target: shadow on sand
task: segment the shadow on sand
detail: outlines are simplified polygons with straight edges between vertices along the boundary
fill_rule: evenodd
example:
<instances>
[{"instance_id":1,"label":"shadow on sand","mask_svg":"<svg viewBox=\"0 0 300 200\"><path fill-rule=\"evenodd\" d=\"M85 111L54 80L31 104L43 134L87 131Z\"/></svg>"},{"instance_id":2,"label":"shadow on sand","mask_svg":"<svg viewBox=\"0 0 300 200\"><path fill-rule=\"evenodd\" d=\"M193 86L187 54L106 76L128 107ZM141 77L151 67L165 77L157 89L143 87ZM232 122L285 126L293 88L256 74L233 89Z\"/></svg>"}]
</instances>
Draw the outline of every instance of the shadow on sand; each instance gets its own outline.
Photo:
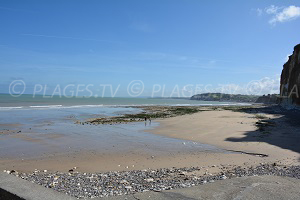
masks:
<instances>
[{"instance_id":1,"label":"shadow on sand","mask_svg":"<svg viewBox=\"0 0 300 200\"><path fill-rule=\"evenodd\" d=\"M272 106L257 108L242 108L234 111L256 114L257 118L260 118L256 124L258 129L255 131L247 132L243 138L227 138L226 141L237 142L263 142L296 152L300 153L300 110L286 110L281 107L276 105L277 106ZM272 114L278 117L274 119L263 118L264 114Z\"/></svg>"}]
</instances>

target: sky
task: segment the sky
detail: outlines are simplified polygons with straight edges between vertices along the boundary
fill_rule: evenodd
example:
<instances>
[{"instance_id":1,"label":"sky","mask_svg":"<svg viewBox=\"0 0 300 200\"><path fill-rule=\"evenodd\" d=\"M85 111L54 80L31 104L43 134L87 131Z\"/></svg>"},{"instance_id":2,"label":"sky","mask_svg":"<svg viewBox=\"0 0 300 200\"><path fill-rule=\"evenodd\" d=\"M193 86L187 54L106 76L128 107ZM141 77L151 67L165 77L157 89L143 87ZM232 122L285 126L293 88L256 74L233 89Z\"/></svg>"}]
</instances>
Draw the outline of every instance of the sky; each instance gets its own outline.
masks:
<instances>
[{"instance_id":1,"label":"sky","mask_svg":"<svg viewBox=\"0 0 300 200\"><path fill-rule=\"evenodd\" d=\"M227 89L226 93L254 93L265 94L278 92L280 74L288 55L292 54L294 46L300 42L300 1L264 0L233 0L229 1L205 0L97 0L32 1L0 0L0 93L9 93L12 81L21 81L27 84L24 93L43 92L48 94L59 93L67 86L78 88L78 84L86 89L87 84L92 92L109 96L111 91L117 91L116 96L135 96L128 94L128 87L135 93L143 86L143 92L137 96L168 96L176 90L198 93L202 93L208 90L217 91ZM249 90L248 85L260 88L259 92ZM104 93L102 85L109 85ZM80 91L79 96L88 92ZM141 85L135 84L137 80Z\"/></svg>"}]
</instances>

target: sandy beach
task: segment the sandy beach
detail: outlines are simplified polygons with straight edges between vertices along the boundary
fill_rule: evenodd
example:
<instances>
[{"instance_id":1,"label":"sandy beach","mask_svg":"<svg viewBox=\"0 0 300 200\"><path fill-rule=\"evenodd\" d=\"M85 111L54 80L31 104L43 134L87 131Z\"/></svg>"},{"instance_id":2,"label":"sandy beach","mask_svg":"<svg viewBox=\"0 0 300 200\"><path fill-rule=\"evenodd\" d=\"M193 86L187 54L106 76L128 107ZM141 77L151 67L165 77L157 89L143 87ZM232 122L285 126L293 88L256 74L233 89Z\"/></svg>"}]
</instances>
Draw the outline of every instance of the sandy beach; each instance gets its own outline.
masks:
<instances>
[{"instance_id":1,"label":"sandy beach","mask_svg":"<svg viewBox=\"0 0 300 200\"><path fill-rule=\"evenodd\" d=\"M261 158L256 156L236 156L235 163L237 162L241 163L246 162L250 164L257 164L261 162L276 162L284 164L299 164L299 151L295 151L293 147L297 146L299 127L293 127L282 119L281 120L282 115L278 115L263 113L262 115L267 118L278 121L274 127L270 127L269 133L266 133L271 135L264 136L261 132L257 131L255 124L258 120L255 114L251 114L240 112L235 112L228 110L222 110L218 111L205 111L190 115L179 116L179 117L160 120L161 126L155 129L152 133L165 135L171 137L195 141L216 146L224 149L251 153L264 154L268 155L268 157ZM221 157L227 157L227 155L221 155ZM230 161L225 164L232 163ZM281 148L285 146L287 148Z\"/></svg>"},{"instance_id":2,"label":"sandy beach","mask_svg":"<svg viewBox=\"0 0 300 200\"><path fill-rule=\"evenodd\" d=\"M44 154L42 156L31 158L5 159L1 159L0 164L1 170L13 169L19 171L30 172L36 169L54 171L67 171L75 167L77 171L87 172L123 171L134 170L153 169L177 167L187 167L196 166L204 168L199 174L210 173L215 173L219 172L225 168L229 169L238 166L244 166L246 167L263 163L275 163L287 165L294 165L299 164L299 152L290 149L286 149L274 144L278 143L291 146L296 145L295 139L298 128L292 128L289 134L285 134L289 125L283 121L274 127L270 127L266 136L257 130L255 124L258 120L256 114L252 114L241 112L236 112L229 110L218 109L216 110L203 111L193 114L180 116L163 119L153 120L161 125L145 131L150 134L157 134L172 138L184 139L186 141L179 144L178 148L188 146L195 142L212 145L223 150L229 150L229 153L217 152L199 152L195 151L181 152L180 150L167 152L155 152L141 151L141 149L118 152L104 152L93 150L80 149ZM262 114L266 118L274 120L282 120L280 115L268 114ZM11 137L19 137L28 141L32 140L34 146L34 140L19 134ZM66 135L61 137L54 137L58 140L66 139ZM267 155L267 157L258 156L261 155ZM49 137L44 135L44 139Z\"/></svg>"},{"instance_id":3,"label":"sandy beach","mask_svg":"<svg viewBox=\"0 0 300 200\"><path fill-rule=\"evenodd\" d=\"M140 113L130 115L124 118L120 116L97 120L96 123L85 122L76 123L71 121L67 121L60 125L56 123L34 127L35 133L28 127L20 132L16 130L2 135L3 139L1 148L9 150L7 156L2 152L0 163L0 169L6 173L78 198L91 198L133 194L150 191L160 192L180 188L186 188L222 180L243 177L270 175L300 178L299 157L299 112L284 111L275 106L219 107L172 107L168 108L154 106ZM143 116L161 116L161 112L168 115L164 118L137 122ZM60 130L65 134L57 134ZM8 141L12 148L8 145L4 146ZM22 153L18 153L21 149Z\"/></svg>"}]
</instances>

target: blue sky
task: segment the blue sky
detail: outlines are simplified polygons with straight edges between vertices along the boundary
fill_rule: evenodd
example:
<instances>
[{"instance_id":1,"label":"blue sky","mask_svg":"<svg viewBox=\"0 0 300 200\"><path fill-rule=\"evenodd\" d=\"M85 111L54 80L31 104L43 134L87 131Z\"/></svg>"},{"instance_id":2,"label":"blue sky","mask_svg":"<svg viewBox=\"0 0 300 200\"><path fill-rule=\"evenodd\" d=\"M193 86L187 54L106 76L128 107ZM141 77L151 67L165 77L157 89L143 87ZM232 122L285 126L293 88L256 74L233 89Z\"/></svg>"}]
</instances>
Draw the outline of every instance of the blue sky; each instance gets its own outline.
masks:
<instances>
[{"instance_id":1,"label":"blue sky","mask_svg":"<svg viewBox=\"0 0 300 200\"><path fill-rule=\"evenodd\" d=\"M26 93L32 93L34 84L49 85L49 94L58 83L62 86L69 84L110 84L114 87L121 85L117 96L126 96L126 86L133 80L142 80L145 86L145 92L141 95L149 96L154 84L164 85L170 93L176 84L181 88L188 84L212 85L209 88L216 88L220 85L237 86L243 87L253 80L261 81L265 84L278 85L278 79L287 55L291 54L294 46L300 42L300 2L285 0L272 1L250 0L245 1L235 0L230 1L178 0L143 1L139 0L85 1L74 0L54 1L30 1L0 0L0 93L7 93L9 85L13 80L22 80L27 83Z\"/></svg>"}]
</instances>

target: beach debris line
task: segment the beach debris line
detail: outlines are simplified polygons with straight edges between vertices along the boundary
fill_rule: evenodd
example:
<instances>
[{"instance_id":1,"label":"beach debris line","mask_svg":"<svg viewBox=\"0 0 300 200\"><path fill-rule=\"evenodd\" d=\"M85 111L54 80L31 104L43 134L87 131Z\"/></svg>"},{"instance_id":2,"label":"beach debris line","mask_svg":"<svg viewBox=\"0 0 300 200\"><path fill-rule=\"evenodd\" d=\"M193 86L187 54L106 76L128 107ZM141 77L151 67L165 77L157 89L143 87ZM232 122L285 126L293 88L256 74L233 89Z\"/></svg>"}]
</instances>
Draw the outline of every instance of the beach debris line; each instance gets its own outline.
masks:
<instances>
[{"instance_id":1,"label":"beach debris line","mask_svg":"<svg viewBox=\"0 0 300 200\"><path fill-rule=\"evenodd\" d=\"M205 175L200 176L198 172L205 169L198 167L174 168L163 168L155 170L148 169L143 170L123 171L112 171L104 173L80 173L75 171L66 173L56 172L45 172L38 170L32 173L21 173L14 171L9 173L24 179L54 190L68 194L77 198L90 198L132 194L139 192L152 191L160 191L181 188L191 187L196 185L207 184L218 180L231 179L229 178L248 176L268 175L285 176L300 179L300 166L285 166L272 163L270 164L263 164L263 163L257 166L245 167L240 166L228 169L224 165L221 169L222 173Z\"/></svg>"}]
</instances>

